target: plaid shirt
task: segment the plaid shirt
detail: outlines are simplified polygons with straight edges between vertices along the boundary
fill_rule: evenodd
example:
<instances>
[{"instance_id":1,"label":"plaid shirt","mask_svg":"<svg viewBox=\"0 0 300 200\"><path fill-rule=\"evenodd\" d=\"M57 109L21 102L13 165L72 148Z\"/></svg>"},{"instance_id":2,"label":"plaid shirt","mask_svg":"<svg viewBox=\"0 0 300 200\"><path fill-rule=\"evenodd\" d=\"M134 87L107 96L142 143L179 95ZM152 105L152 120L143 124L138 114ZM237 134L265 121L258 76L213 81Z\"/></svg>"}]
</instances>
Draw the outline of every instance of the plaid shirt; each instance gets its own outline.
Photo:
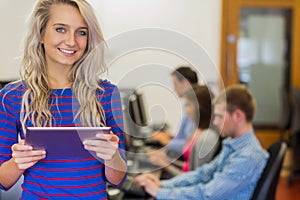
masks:
<instances>
[{"instance_id":1,"label":"plaid shirt","mask_svg":"<svg viewBox=\"0 0 300 200\"><path fill-rule=\"evenodd\" d=\"M156 199L186 199L209 200L207 199L216 200L246 200L251 198L254 190L268 159L268 154L261 146L252 130L246 134L236 139L228 138L223 141L222 150L218 156L211 162L200 167L195 170L178 176L170 180L162 181L163 187L159 190Z\"/></svg>"}]
</instances>

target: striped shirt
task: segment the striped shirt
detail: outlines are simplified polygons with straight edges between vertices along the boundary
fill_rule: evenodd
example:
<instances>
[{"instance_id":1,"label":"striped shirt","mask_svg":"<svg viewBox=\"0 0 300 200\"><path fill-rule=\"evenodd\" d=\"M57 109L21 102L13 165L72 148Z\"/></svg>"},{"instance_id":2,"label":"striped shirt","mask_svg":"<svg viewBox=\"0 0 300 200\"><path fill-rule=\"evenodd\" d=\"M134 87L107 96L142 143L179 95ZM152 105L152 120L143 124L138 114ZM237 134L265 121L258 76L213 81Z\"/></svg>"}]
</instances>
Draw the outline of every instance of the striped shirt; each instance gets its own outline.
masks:
<instances>
[{"instance_id":1,"label":"striped shirt","mask_svg":"<svg viewBox=\"0 0 300 200\"><path fill-rule=\"evenodd\" d=\"M23 191L21 199L28 199L32 200L39 199L89 199L94 200L107 198L106 187L107 182L104 171L105 167L103 163L95 158L63 158L49 159L46 157L24 172L24 182L22 186ZM0 95L0 165L12 158L11 146L18 142L18 136L24 139L24 134L21 127L20 118L20 114L22 97L26 89L22 81L9 84L1 90ZM104 90L99 90L97 94L105 113L106 121L106 125L112 128L113 133L120 137L119 150L121 155L125 160L125 150L123 121L121 103L119 92L116 86L107 81L101 81L100 84ZM53 117L53 126L63 126L67 127L72 126L81 126L78 119L73 118L79 105L70 88L65 89L53 89L49 101L49 103ZM31 122L27 119L26 126L32 126ZM1 186L1 189L6 189Z\"/></svg>"},{"instance_id":2,"label":"striped shirt","mask_svg":"<svg viewBox=\"0 0 300 200\"><path fill-rule=\"evenodd\" d=\"M223 141L222 150L218 156L214 160L207 164L205 164L195 170L175 177L169 180L162 181L162 187L158 192L156 199L172 199L223 200L246 200L251 199L254 190L268 159L268 154L260 145L252 130L244 135L237 138L236 139L228 138Z\"/></svg>"}]
</instances>

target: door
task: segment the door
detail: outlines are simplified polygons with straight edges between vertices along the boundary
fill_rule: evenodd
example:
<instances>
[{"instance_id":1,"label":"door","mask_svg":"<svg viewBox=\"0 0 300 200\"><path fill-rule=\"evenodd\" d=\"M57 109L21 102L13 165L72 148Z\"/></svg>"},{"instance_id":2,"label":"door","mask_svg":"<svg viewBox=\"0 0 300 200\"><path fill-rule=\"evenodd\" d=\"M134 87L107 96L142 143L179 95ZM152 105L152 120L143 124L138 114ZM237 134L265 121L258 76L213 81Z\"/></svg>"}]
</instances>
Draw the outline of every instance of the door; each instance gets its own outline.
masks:
<instances>
[{"instance_id":1,"label":"door","mask_svg":"<svg viewBox=\"0 0 300 200\"><path fill-rule=\"evenodd\" d=\"M300 87L300 80L296 77L300 75L299 56L299 26L300 22L299 15L299 9L300 1L296 0L223 0L222 48L221 49L221 74L225 86L237 83L242 83L247 85L256 99L257 109L254 119L254 125L261 127L277 127L281 116L281 97L282 91L294 86Z\"/></svg>"}]
</instances>

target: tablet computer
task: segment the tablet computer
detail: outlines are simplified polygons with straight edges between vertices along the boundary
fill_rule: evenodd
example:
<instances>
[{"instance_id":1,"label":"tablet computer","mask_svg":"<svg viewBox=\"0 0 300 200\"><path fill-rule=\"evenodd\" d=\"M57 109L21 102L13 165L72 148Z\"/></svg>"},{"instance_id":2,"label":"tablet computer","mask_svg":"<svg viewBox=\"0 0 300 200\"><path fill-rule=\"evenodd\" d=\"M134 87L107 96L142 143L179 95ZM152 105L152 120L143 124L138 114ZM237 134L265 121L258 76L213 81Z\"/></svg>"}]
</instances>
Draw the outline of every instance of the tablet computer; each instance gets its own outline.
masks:
<instances>
[{"instance_id":1,"label":"tablet computer","mask_svg":"<svg viewBox=\"0 0 300 200\"><path fill-rule=\"evenodd\" d=\"M95 134L101 133L106 134L110 133L111 127L27 127L26 129L25 144L31 145L35 149L41 149L46 150L46 158L54 159L55 158L88 158L96 155L94 152L84 149L83 141L90 139L97 139Z\"/></svg>"}]
</instances>

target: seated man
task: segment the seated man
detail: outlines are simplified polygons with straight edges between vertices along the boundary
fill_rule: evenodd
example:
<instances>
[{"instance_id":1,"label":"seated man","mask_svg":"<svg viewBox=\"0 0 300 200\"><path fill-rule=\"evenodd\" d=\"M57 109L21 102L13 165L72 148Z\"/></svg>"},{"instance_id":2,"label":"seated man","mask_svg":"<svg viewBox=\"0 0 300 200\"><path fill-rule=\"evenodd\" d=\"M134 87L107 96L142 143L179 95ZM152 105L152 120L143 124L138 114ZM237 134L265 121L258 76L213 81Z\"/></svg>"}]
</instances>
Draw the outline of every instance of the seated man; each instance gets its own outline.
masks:
<instances>
[{"instance_id":1,"label":"seated man","mask_svg":"<svg viewBox=\"0 0 300 200\"><path fill-rule=\"evenodd\" d=\"M219 200L233 199L244 200L251 199L254 190L268 159L268 153L263 149L255 136L252 124L252 120L254 115L255 105L254 99L246 87L241 85L228 87L226 91L217 96L214 102L214 125L220 128L223 137L228 137L222 141L222 149L219 155L209 163L202 166L193 171L177 176L169 180L160 181L155 177L149 174L143 174L135 178L136 183L143 186L149 194L157 199L208 199Z\"/></svg>"}]
</instances>

